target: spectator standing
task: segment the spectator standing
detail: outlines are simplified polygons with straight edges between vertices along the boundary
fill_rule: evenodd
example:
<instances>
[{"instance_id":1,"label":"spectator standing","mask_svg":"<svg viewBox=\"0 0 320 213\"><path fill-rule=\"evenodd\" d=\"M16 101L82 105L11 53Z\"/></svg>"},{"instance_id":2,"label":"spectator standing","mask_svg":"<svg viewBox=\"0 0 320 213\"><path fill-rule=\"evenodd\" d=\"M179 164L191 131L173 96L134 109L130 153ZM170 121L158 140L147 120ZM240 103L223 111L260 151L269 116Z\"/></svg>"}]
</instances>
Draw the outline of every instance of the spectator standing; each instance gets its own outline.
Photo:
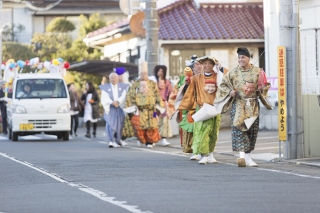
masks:
<instances>
[{"instance_id":1,"label":"spectator standing","mask_svg":"<svg viewBox=\"0 0 320 213\"><path fill-rule=\"evenodd\" d=\"M84 103L85 107L84 112L84 121L86 124L87 131L85 136L89 138L91 137L90 130L91 122L93 125L93 136L96 137L96 133L98 118L100 117L99 112L99 104L100 100L98 96L98 94L92 83L93 82L87 82L85 86L86 86L86 89L81 99Z\"/></svg>"},{"instance_id":2,"label":"spectator standing","mask_svg":"<svg viewBox=\"0 0 320 213\"><path fill-rule=\"evenodd\" d=\"M69 92L70 104L71 124L70 135L73 135L73 132L76 137L77 137L77 131L79 124L79 112L83 110L84 108L83 104L80 99L75 89L74 83L71 83L67 85Z\"/></svg>"}]
</instances>

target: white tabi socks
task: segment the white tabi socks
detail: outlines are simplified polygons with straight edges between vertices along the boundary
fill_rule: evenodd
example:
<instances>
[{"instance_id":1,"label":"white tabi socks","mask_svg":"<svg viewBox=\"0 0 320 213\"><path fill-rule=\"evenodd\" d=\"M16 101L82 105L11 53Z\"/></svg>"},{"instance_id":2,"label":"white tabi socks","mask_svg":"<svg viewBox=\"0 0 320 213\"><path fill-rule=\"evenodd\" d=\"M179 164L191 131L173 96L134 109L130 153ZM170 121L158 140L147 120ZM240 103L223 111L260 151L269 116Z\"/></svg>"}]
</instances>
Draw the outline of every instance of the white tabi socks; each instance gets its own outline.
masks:
<instances>
[{"instance_id":1,"label":"white tabi socks","mask_svg":"<svg viewBox=\"0 0 320 213\"><path fill-rule=\"evenodd\" d=\"M245 156L246 165L250 167L257 167L258 165L253 161L251 157L251 153L246 153Z\"/></svg>"},{"instance_id":2,"label":"white tabi socks","mask_svg":"<svg viewBox=\"0 0 320 213\"><path fill-rule=\"evenodd\" d=\"M239 154L239 158L237 160L238 167L246 167L245 152L241 152L240 150Z\"/></svg>"},{"instance_id":3,"label":"white tabi socks","mask_svg":"<svg viewBox=\"0 0 320 213\"><path fill-rule=\"evenodd\" d=\"M213 153L212 151L211 154L210 152L208 158L207 162L210 163L218 163L218 161L214 158Z\"/></svg>"}]
</instances>

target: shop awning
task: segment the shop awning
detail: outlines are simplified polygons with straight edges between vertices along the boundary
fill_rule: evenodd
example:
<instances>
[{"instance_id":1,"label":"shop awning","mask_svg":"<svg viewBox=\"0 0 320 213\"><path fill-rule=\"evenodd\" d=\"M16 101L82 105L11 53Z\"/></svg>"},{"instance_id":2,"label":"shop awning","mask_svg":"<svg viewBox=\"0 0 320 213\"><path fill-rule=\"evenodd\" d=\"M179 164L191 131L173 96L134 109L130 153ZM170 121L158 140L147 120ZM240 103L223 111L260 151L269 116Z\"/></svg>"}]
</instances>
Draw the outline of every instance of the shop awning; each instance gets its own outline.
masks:
<instances>
[{"instance_id":1,"label":"shop awning","mask_svg":"<svg viewBox=\"0 0 320 213\"><path fill-rule=\"evenodd\" d=\"M85 61L77 63L71 64L68 70L71 71L84 72L82 73L94 74L103 76L107 76L112 72L115 67L124 67L129 73L130 78L132 78L138 76L138 66L137 64L129 63L125 63L113 61L103 60L85 60Z\"/></svg>"}]
</instances>

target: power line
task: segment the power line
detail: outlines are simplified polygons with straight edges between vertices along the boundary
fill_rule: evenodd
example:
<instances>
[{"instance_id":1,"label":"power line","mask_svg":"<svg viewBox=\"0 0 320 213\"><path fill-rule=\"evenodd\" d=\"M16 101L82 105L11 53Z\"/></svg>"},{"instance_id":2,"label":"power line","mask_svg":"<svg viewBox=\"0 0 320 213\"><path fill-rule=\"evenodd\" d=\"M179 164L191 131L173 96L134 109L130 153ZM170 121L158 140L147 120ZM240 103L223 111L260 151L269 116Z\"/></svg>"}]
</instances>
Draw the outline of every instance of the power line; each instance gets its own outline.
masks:
<instances>
[{"instance_id":1,"label":"power line","mask_svg":"<svg viewBox=\"0 0 320 213\"><path fill-rule=\"evenodd\" d=\"M23 3L30 9L36 11L46 11L51 9L56 6L60 3L62 2L62 0L58 0L57 2L46 5L48 6L42 7L38 7L34 5L30 2L29 1L17 0L6 0L3 2L8 2Z\"/></svg>"}]
</instances>

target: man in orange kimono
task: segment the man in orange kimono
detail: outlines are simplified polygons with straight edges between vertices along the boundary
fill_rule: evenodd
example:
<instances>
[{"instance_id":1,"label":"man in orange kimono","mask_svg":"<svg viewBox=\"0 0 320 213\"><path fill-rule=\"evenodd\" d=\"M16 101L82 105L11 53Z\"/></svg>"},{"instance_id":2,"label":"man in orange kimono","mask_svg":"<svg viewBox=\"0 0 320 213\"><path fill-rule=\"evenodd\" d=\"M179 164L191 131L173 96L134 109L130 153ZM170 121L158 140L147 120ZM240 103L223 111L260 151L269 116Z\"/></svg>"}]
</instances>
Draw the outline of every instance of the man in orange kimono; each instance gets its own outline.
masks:
<instances>
[{"instance_id":1,"label":"man in orange kimono","mask_svg":"<svg viewBox=\"0 0 320 213\"><path fill-rule=\"evenodd\" d=\"M219 70L215 65L219 62L214 58L205 56L197 59L203 66L203 72L192 77L189 85L178 108L180 110L189 110L188 116L188 120L192 120L192 113L199 110L205 103L208 104L213 105L216 94L216 90L221 79L223 74ZM216 159L213 157L213 153L216 143L218 136L220 125L220 121L221 119L220 114L213 118L210 118L206 120L194 123L193 138L192 146L193 154L196 155L200 154L201 156L200 164L213 163L217 163Z\"/></svg>"}]
</instances>

